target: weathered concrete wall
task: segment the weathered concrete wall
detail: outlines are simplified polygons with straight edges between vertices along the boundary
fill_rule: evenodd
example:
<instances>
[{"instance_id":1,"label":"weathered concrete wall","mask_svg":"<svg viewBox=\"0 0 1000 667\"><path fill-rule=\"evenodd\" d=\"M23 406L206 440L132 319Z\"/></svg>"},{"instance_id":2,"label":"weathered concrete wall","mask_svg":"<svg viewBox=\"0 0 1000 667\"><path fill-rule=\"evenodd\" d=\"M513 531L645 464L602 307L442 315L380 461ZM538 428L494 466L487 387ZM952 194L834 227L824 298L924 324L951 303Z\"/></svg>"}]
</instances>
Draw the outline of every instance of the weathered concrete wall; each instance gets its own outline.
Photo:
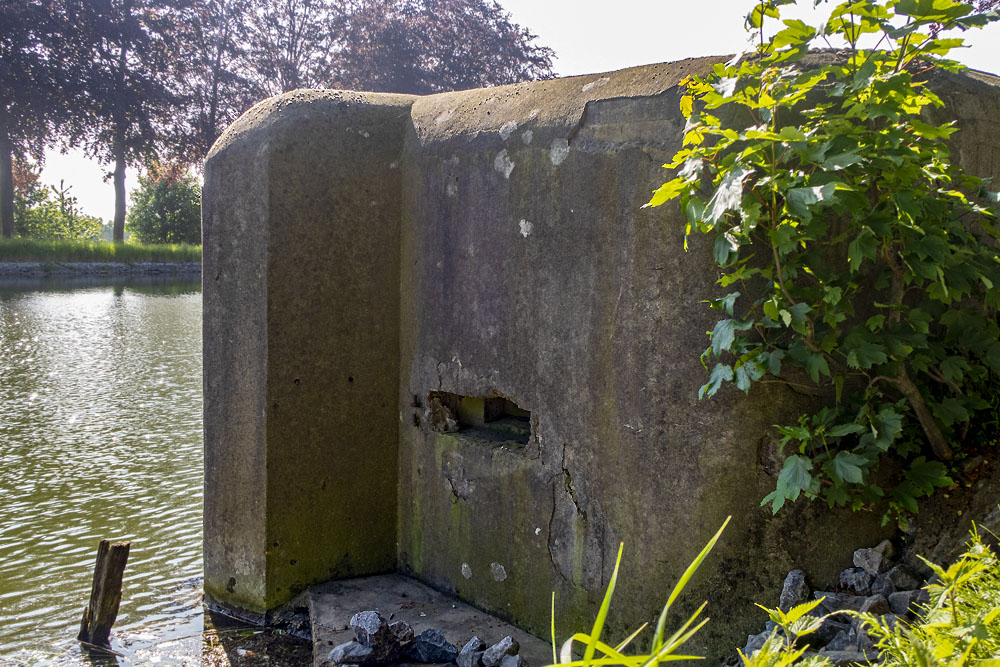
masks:
<instances>
[{"instance_id":1,"label":"weathered concrete wall","mask_svg":"<svg viewBox=\"0 0 1000 667\"><path fill-rule=\"evenodd\" d=\"M610 574L619 540L627 546L612 624L619 631L653 618L677 577L729 513L735 521L683 600L687 610L707 599L712 620L697 643L715 657L728 652L762 621L753 599L773 599L787 570L808 564L814 583L823 584L848 564L852 548L877 542L878 517L795 506L776 520L756 504L773 486L779 465L769 427L801 410L803 398L773 385L696 401L706 375L696 357L716 319L701 301L714 295L707 245L682 250L683 221L676 207L638 208L667 176L660 166L680 144L683 120L678 111L678 84L685 75L709 69L711 58L590 76L417 98L365 96L345 110L333 93L295 93L271 102L231 130L206 166L206 590L237 607L268 609L312 580L396 567L540 634L547 634L550 590L556 590L559 628L585 628ZM465 433L438 433L429 420L431 391L476 397L503 396L532 413L528 443L488 442ZM1000 164L999 89L972 79L954 88L981 138L957 148L987 171ZM374 372L370 393L356 402L343 376ZM226 591L226 581L240 567L253 591ZM242 459L267 458L263 472ZM240 318L256 330L241 334Z\"/></svg>"},{"instance_id":2,"label":"weathered concrete wall","mask_svg":"<svg viewBox=\"0 0 1000 667\"><path fill-rule=\"evenodd\" d=\"M402 569L503 614L544 636L549 622L549 590L557 590L557 617L563 630L587 628L614 564L618 542L625 541L625 561L611 624L621 632L653 619L675 580L729 513L735 518L715 556L683 600L688 610L709 598L712 622L699 642L713 652L731 651L761 614L751 600L778 587L786 571L808 561L817 579L835 575L856 545L875 539L875 517L792 513L777 522L756 505L775 483L760 461L769 455L768 429L802 401L786 390L759 387L747 398L733 391L699 404L696 393L707 377L697 358L717 317L701 301L714 295L714 273L707 243L683 252L683 221L677 208L639 209L667 174L661 167L680 145L684 121L678 110L680 80L706 61L693 61L499 89L433 96L415 101L407 148L402 264L413 272L403 283L403 400L438 390L469 396L504 395L533 414L532 440L523 449L436 432L406 419L401 437L400 556ZM507 578L497 581L494 563L502 567Z\"/></svg>"},{"instance_id":3,"label":"weathered concrete wall","mask_svg":"<svg viewBox=\"0 0 1000 667\"><path fill-rule=\"evenodd\" d=\"M235 124L215 146L207 161L204 219L204 336L206 472L205 536L205 591L218 602L262 615L316 580L393 571L396 560L397 389L399 373L399 285L400 157L411 97L301 91L259 104Z\"/></svg>"}]
</instances>

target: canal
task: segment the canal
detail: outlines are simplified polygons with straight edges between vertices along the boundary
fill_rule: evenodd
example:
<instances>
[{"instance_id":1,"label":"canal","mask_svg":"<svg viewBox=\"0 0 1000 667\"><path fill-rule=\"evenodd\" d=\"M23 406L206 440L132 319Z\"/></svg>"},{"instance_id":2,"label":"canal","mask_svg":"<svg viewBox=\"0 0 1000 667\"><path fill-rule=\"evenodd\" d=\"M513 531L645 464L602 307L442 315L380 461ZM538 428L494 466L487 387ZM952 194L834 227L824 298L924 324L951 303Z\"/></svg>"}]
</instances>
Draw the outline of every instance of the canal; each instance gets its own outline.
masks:
<instances>
[{"instance_id":1,"label":"canal","mask_svg":"<svg viewBox=\"0 0 1000 667\"><path fill-rule=\"evenodd\" d=\"M126 663L197 664L205 621L201 605L202 451L201 299L199 282L132 281L112 283L0 282L0 664L72 664L81 658L75 637L90 588L97 545L102 538L132 540L113 647Z\"/></svg>"}]
</instances>

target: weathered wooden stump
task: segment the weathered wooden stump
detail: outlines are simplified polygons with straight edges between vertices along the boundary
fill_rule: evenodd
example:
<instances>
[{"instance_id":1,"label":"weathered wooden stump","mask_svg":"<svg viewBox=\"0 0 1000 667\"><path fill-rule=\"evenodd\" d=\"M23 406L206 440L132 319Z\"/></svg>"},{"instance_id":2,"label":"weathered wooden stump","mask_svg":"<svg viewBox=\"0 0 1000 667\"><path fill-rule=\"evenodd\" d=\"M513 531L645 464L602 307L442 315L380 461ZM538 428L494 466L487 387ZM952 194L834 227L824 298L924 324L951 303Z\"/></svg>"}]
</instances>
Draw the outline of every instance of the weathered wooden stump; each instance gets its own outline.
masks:
<instances>
[{"instance_id":1,"label":"weathered wooden stump","mask_svg":"<svg viewBox=\"0 0 1000 667\"><path fill-rule=\"evenodd\" d=\"M130 548L130 541L111 543L107 540L102 540L98 551L91 595L88 607L84 611L78 641L85 642L99 646L109 646L110 630L116 619L122 595L122 580Z\"/></svg>"}]
</instances>

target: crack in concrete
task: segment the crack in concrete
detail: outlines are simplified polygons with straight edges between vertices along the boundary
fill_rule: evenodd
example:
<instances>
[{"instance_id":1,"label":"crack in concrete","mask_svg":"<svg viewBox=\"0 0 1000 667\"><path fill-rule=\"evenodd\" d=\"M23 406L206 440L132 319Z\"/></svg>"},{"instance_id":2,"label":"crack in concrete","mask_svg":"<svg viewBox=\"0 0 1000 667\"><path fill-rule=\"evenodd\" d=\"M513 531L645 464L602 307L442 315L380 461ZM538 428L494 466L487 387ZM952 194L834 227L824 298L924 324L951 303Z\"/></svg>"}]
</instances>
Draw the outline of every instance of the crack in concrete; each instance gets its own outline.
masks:
<instances>
[{"instance_id":1,"label":"crack in concrete","mask_svg":"<svg viewBox=\"0 0 1000 667\"><path fill-rule=\"evenodd\" d=\"M567 446L564 442L561 465L564 477L564 486L568 495L572 501L577 512L585 521L587 518L586 510L582 510L576 496L576 491L572 481L572 476L566 465L566 456Z\"/></svg>"}]
</instances>

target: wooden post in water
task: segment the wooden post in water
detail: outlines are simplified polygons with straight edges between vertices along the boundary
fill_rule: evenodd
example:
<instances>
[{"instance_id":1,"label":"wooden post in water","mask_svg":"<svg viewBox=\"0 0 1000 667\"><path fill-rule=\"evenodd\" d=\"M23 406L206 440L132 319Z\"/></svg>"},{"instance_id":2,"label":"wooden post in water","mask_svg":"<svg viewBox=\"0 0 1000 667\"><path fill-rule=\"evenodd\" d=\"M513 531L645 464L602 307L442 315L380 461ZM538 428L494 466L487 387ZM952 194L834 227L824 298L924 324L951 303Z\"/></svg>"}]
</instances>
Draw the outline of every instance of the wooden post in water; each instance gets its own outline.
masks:
<instances>
[{"instance_id":1,"label":"wooden post in water","mask_svg":"<svg viewBox=\"0 0 1000 667\"><path fill-rule=\"evenodd\" d=\"M122 580L130 548L130 541L111 543L107 540L102 540L98 551L91 595L89 605L84 611L78 641L84 642L100 646L109 646L110 630L116 619L122 595Z\"/></svg>"}]
</instances>

